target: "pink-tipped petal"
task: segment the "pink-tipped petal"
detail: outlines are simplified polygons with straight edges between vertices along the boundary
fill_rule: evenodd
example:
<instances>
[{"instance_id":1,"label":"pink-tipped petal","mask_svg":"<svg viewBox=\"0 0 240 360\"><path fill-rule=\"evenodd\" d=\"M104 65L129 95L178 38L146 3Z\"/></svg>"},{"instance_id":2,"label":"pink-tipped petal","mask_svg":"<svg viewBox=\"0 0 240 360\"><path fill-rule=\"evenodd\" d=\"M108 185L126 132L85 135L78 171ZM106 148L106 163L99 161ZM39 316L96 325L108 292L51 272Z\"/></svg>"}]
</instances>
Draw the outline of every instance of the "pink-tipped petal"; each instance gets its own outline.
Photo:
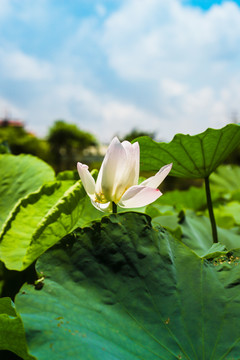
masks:
<instances>
[{"instance_id":1,"label":"pink-tipped petal","mask_svg":"<svg viewBox=\"0 0 240 360\"><path fill-rule=\"evenodd\" d=\"M153 202L159 198L162 194L158 189L156 189L139 185L135 185L128 189L124 194L120 200L118 204L120 207L125 208L133 208L142 207L147 205Z\"/></svg>"},{"instance_id":2,"label":"pink-tipped petal","mask_svg":"<svg viewBox=\"0 0 240 360\"><path fill-rule=\"evenodd\" d=\"M172 167L172 163L167 165L166 165L161 168L155 175L143 181L140 185L156 189L159 186L169 173Z\"/></svg>"},{"instance_id":3,"label":"pink-tipped petal","mask_svg":"<svg viewBox=\"0 0 240 360\"><path fill-rule=\"evenodd\" d=\"M77 164L77 168L80 178L85 189L85 190L89 196L89 197L94 198L95 188L95 181L94 179L88 170L88 166L79 162Z\"/></svg>"}]
</instances>

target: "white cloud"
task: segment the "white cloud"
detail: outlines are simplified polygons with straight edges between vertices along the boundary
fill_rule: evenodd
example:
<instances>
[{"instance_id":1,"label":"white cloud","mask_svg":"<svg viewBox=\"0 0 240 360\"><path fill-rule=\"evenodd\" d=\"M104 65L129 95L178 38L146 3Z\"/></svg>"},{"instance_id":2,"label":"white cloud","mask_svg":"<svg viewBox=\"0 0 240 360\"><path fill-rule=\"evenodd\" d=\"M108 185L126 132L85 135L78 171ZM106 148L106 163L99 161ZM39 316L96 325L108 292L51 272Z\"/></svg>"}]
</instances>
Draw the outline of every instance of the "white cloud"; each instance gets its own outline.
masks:
<instances>
[{"instance_id":1,"label":"white cloud","mask_svg":"<svg viewBox=\"0 0 240 360\"><path fill-rule=\"evenodd\" d=\"M160 124L167 121L171 131L163 130L164 136L176 131L196 133L203 130L209 126L222 126L230 120L232 111L240 112L240 101L233 79L240 78L240 47L240 9L234 2L227 2L219 6L214 6L207 12L202 11L198 8L184 7L178 0L158 0L142 1L132 0L125 3L119 11L111 15L105 23L102 45L107 54L109 63L117 75L127 82L145 83L152 87L155 94L155 103L153 107L158 110L154 113L159 119ZM145 96L149 96L146 90ZM158 99L158 103L156 107L156 99Z\"/></svg>"},{"instance_id":2,"label":"white cloud","mask_svg":"<svg viewBox=\"0 0 240 360\"><path fill-rule=\"evenodd\" d=\"M28 55L19 50L9 50L3 49L5 50L0 50L0 65L2 76L6 76L10 79L23 80L29 80L34 81L39 80L50 79L52 76L52 69L50 65L46 62Z\"/></svg>"},{"instance_id":3,"label":"white cloud","mask_svg":"<svg viewBox=\"0 0 240 360\"><path fill-rule=\"evenodd\" d=\"M158 0L142 1L132 0L127 2L119 11L110 16L105 25L103 36L103 46L108 55L110 65L122 78L137 80L142 78L155 80L160 77L172 74L178 78L193 76L197 72L208 71L207 66L211 67L225 60L229 56L234 56L240 58L240 49L238 45L240 40L240 9L236 4L229 2L225 3L221 6L213 6L209 12L203 12L198 9L185 7L176 0Z\"/></svg>"},{"instance_id":4,"label":"white cloud","mask_svg":"<svg viewBox=\"0 0 240 360\"><path fill-rule=\"evenodd\" d=\"M16 105L12 102L11 102L7 99L3 97L0 97L0 118L3 118L8 117L16 119L24 119L27 114L25 110Z\"/></svg>"}]
</instances>

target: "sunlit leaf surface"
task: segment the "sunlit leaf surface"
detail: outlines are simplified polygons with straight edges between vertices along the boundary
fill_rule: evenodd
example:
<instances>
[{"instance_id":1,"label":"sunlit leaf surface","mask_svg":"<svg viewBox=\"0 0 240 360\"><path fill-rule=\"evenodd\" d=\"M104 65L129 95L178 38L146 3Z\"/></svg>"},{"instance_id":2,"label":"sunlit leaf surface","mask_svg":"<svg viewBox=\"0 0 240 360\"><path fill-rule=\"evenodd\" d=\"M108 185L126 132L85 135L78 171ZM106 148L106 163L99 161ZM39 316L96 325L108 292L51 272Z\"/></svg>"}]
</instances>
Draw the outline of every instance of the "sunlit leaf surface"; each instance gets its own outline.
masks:
<instances>
[{"instance_id":1,"label":"sunlit leaf surface","mask_svg":"<svg viewBox=\"0 0 240 360\"><path fill-rule=\"evenodd\" d=\"M7 223L1 236L0 249L0 260L4 262L7 268L13 270L22 270L29 266L39 256L51 246L53 245L77 226L81 226L98 217L102 216L102 213L95 209L91 204L80 181L74 183L69 180L67 181L56 181L45 185L38 191L21 200L15 209L12 216Z\"/></svg>"},{"instance_id":2,"label":"sunlit leaf surface","mask_svg":"<svg viewBox=\"0 0 240 360\"><path fill-rule=\"evenodd\" d=\"M0 227L0 231L6 220L10 215L19 200L32 192L36 191L46 182L54 180L54 172L52 168L40 159L29 155L22 155L16 156L8 154L0 155Z\"/></svg>"}]
</instances>

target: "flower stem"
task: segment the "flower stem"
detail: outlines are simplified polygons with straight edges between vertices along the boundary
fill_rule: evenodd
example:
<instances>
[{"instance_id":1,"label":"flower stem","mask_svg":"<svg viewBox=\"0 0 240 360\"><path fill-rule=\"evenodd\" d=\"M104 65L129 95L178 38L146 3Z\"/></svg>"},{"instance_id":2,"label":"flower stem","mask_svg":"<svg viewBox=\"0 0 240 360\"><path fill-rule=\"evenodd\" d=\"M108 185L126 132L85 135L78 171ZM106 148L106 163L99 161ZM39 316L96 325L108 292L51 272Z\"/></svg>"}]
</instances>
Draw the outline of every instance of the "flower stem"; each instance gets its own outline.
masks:
<instances>
[{"instance_id":1,"label":"flower stem","mask_svg":"<svg viewBox=\"0 0 240 360\"><path fill-rule=\"evenodd\" d=\"M117 211L117 206L113 201L112 204L112 213L115 213L116 215Z\"/></svg>"},{"instance_id":2,"label":"flower stem","mask_svg":"<svg viewBox=\"0 0 240 360\"><path fill-rule=\"evenodd\" d=\"M212 231L213 242L216 243L218 243L218 237L216 225L213 209L211 195L209 181L209 176L205 177L205 189L206 193L208 210L211 223Z\"/></svg>"}]
</instances>

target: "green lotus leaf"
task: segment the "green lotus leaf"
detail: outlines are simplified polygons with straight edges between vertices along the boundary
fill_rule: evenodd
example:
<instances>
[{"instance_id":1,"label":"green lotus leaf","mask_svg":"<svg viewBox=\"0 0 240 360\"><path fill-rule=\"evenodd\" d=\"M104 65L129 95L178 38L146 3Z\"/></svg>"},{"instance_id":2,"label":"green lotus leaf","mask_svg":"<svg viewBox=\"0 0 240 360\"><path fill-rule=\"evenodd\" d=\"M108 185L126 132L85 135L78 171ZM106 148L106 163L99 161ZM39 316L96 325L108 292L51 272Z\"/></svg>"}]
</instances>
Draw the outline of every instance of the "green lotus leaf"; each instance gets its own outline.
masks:
<instances>
[{"instance_id":1,"label":"green lotus leaf","mask_svg":"<svg viewBox=\"0 0 240 360\"><path fill-rule=\"evenodd\" d=\"M210 183L212 187L212 189L224 192L232 192L240 190L240 167L235 165L220 165L216 171L216 172L212 173L210 177Z\"/></svg>"},{"instance_id":2,"label":"green lotus leaf","mask_svg":"<svg viewBox=\"0 0 240 360\"><path fill-rule=\"evenodd\" d=\"M25 333L21 319L17 314L13 303L10 298L0 298L0 357L4 360L2 350L7 350L12 352L16 354L20 357L25 360L35 360L28 352L26 340Z\"/></svg>"},{"instance_id":3,"label":"green lotus leaf","mask_svg":"<svg viewBox=\"0 0 240 360\"><path fill-rule=\"evenodd\" d=\"M82 226L96 218L102 216L102 213L96 210L91 204L80 181L73 183L73 181L54 181L56 182L46 184L37 192L31 194L21 200L14 210L12 216L6 224L1 235L0 250L0 259L8 269L21 271L25 269L45 251L53 245L77 226Z\"/></svg>"},{"instance_id":4,"label":"green lotus leaf","mask_svg":"<svg viewBox=\"0 0 240 360\"><path fill-rule=\"evenodd\" d=\"M6 220L11 214L19 200L32 192L36 191L46 182L54 180L54 171L50 166L41 160L30 155L23 155L16 156L8 154L0 154L0 171L1 175L0 180L0 231Z\"/></svg>"},{"instance_id":5,"label":"green lotus leaf","mask_svg":"<svg viewBox=\"0 0 240 360\"><path fill-rule=\"evenodd\" d=\"M39 360L51 359L86 360L149 360L206 359L217 360L238 359L240 352L240 329L239 322L240 310L239 303L240 299L239 282L240 268L237 260L232 264L215 263L200 258L181 242L175 239L160 227L152 228L150 218L144 214L132 213L122 213L102 218L101 222L93 222L90 227L75 231L46 252L37 262L37 268L45 277L41 290L36 290L32 285L24 285L16 298L16 306L23 320L30 352Z\"/></svg>"},{"instance_id":6,"label":"green lotus leaf","mask_svg":"<svg viewBox=\"0 0 240 360\"><path fill-rule=\"evenodd\" d=\"M59 172L56 177L57 180L75 180L75 181L79 180L79 175L77 170L73 171L74 170L67 170L65 171Z\"/></svg>"},{"instance_id":7,"label":"green lotus leaf","mask_svg":"<svg viewBox=\"0 0 240 360\"><path fill-rule=\"evenodd\" d=\"M160 209L164 205L170 205L174 206L177 210L188 209L192 209L196 211L204 210L207 206L205 190L204 187L191 187L187 190L174 190L164 193L153 205L157 203ZM217 201L223 197L218 191L212 191L212 199L213 203ZM152 205L148 206L151 207Z\"/></svg>"},{"instance_id":8,"label":"green lotus leaf","mask_svg":"<svg viewBox=\"0 0 240 360\"><path fill-rule=\"evenodd\" d=\"M157 201L152 204L147 206L145 209L144 213L148 215L152 218L152 221L153 225L160 225L166 228L171 230L175 230L179 225L179 211L176 211L173 206L163 205L160 204L160 201Z\"/></svg>"},{"instance_id":9,"label":"green lotus leaf","mask_svg":"<svg viewBox=\"0 0 240 360\"><path fill-rule=\"evenodd\" d=\"M238 227L240 224L240 203L236 201L231 201L223 205L219 205L218 207L214 209L214 212L216 220L217 225L224 228L231 228L237 225Z\"/></svg>"},{"instance_id":10,"label":"green lotus leaf","mask_svg":"<svg viewBox=\"0 0 240 360\"><path fill-rule=\"evenodd\" d=\"M191 211L187 211L179 223L182 234L181 241L190 248L195 251L198 256L204 257L209 254L210 249L212 249L213 243L211 231L211 226L209 218L202 215L197 215ZM219 237L219 243L227 249L227 251L240 248L240 233L239 228L227 229L222 228L218 226L217 229Z\"/></svg>"},{"instance_id":11,"label":"green lotus leaf","mask_svg":"<svg viewBox=\"0 0 240 360\"><path fill-rule=\"evenodd\" d=\"M147 137L141 137L134 140L139 142L140 146L141 164L141 171L158 171L164 164L173 163L173 167L170 174L172 176L187 178L204 178L210 175L229 155L240 143L240 126L235 124L230 124L220 129L208 129L204 132L193 136L181 134L177 134L170 143L165 143L162 142L158 143Z\"/></svg>"}]
</instances>

